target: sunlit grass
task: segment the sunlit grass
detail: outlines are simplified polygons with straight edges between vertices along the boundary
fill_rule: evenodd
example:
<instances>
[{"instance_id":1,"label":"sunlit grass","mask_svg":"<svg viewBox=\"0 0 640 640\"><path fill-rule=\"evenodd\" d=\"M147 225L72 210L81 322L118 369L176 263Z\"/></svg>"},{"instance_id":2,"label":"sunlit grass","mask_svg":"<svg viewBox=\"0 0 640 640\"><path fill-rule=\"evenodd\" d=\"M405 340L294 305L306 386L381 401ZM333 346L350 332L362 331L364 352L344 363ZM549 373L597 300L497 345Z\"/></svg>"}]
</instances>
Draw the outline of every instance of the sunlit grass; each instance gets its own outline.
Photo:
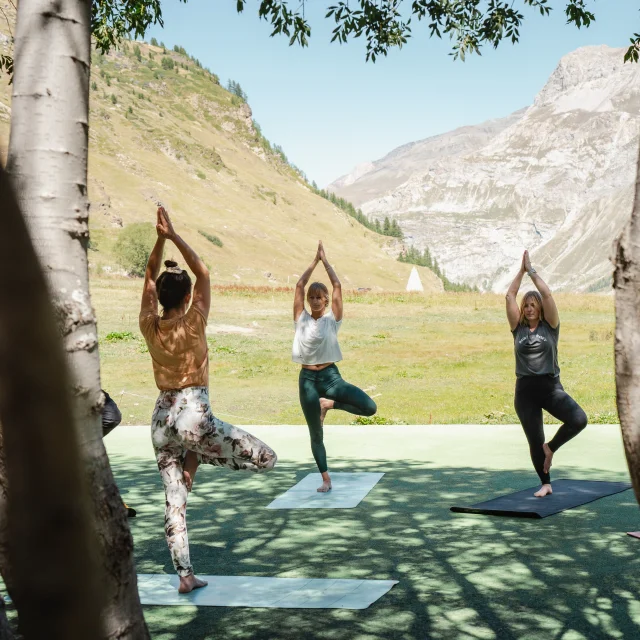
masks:
<instances>
[{"instance_id":1,"label":"sunlit grass","mask_svg":"<svg viewBox=\"0 0 640 640\"><path fill-rule=\"evenodd\" d=\"M513 407L514 367L513 344L504 315L504 297L490 294L452 293L434 295L357 293L345 292L345 319L340 335L344 360L339 366L344 378L368 390L378 404L380 416L386 420L413 424L436 423L517 423ZM297 391L298 366L289 360L293 335L291 288L227 286L214 287L209 336L212 401L216 415L238 423L303 424ZM121 405L126 423L148 423L157 392L153 380L150 359L136 325L141 281L116 277L92 280L92 297L98 314L103 384ZM585 408L592 422L616 422L613 353L613 309L611 297L595 295L557 295L561 315L560 360L562 382L569 393ZM351 422L352 416L330 412L327 424ZM107 339L108 334L127 336L128 331L135 339Z\"/></svg>"}]
</instances>

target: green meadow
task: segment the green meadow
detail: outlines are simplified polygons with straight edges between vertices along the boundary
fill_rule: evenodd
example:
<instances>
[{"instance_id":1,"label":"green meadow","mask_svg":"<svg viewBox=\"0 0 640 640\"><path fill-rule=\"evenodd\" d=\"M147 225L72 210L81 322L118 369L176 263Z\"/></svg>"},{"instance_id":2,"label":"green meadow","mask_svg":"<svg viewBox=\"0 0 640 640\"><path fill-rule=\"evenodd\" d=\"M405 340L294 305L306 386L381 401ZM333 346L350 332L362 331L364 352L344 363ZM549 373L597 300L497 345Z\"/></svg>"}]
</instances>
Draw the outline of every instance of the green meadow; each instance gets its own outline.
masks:
<instances>
[{"instance_id":1,"label":"green meadow","mask_svg":"<svg viewBox=\"0 0 640 640\"><path fill-rule=\"evenodd\" d=\"M377 421L390 424L518 423L513 407L514 369L513 344L505 317L502 295L470 293L410 294L345 293L345 319L339 335L344 359L339 365L343 378L365 389L378 403ZM292 291L262 287L214 287L208 333L210 352L210 384L213 412L224 420L240 424L304 424L297 393L298 366L290 361L292 337ZM121 406L124 424L148 424L156 395L149 354L138 330L137 319L142 280L116 277L96 277L91 282L92 298L98 319L103 386ZM594 294L560 294L556 296L561 318L559 357L563 386L584 408L592 423L617 423L613 350L614 316L612 297ZM349 424L355 417L331 411L326 424Z\"/></svg>"}]
</instances>

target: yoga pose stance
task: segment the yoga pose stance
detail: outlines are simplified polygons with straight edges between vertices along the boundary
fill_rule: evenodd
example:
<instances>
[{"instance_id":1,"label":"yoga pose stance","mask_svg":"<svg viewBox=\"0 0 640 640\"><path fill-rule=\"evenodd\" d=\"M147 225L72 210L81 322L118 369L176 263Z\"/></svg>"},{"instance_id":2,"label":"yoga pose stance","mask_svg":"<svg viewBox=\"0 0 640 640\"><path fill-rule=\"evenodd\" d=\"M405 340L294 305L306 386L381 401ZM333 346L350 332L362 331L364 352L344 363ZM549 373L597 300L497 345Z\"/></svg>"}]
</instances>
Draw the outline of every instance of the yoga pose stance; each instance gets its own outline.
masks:
<instances>
[{"instance_id":1,"label":"yoga pose stance","mask_svg":"<svg viewBox=\"0 0 640 640\"><path fill-rule=\"evenodd\" d=\"M557 354L559 331L559 318L558 311L550 290L532 266L527 251L524 251L520 270L506 293L506 313L514 340L516 368L515 410L520 420L529 444L531 459L543 486L533 495L540 498L553 493L549 474L553 456L557 449L574 437L587 426L587 417L584 411L565 391L560 381ZM563 422L551 442L545 443L542 409ZM525 293L520 308L515 300L523 277L527 272L538 290Z\"/></svg>"},{"instance_id":2,"label":"yoga pose stance","mask_svg":"<svg viewBox=\"0 0 640 640\"><path fill-rule=\"evenodd\" d=\"M312 452L323 480L317 492L326 492L332 489L323 440L323 422L329 409L340 409L356 415L372 416L377 412L376 404L365 392L343 380L335 363L343 359L338 343L337 334L342 322L343 308L341 285L335 272L326 259L322 243L320 241L314 260L297 282L293 308L295 328L292 357L293 361L302 365L299 377L299 395L302 408L310 432ZM311 313L307 312L304 305L306 284L319 261L323 263L332 285L331 301L327 287L318 281L308 287L307 298ZM331 310L326 310L331 302Z\"/></svg>"},{"instance_id":3,"label":"yoga pose stance","mask_svg":"<svg viewBox=\"0 0 640 640\"><path fill-rule=\"evenodd\" d=\"M200 258L174 230L169 217L162 206L157 212L157 239L146 268L139 323L152 359L155 382L160 391L152 417L151 435L159 470L163 481L166 498L165 525L166 538L174 566L180 578L179 592L186 593L208 584L195 576L190 560L186 520L187 493L191 490L199 463L255 472L268 471L274 467L277 457L273 450L251 434L219 420L211 413L208 391L209 380L208 349L205 333L210 304L210 289L209 272ZM166 270L158 276L166 239L173 242L196 278L193 295L190 276L173 261L165 260ZM158 316L158 300L164 309L162 315Z\"/></svg>"}]
</instances>

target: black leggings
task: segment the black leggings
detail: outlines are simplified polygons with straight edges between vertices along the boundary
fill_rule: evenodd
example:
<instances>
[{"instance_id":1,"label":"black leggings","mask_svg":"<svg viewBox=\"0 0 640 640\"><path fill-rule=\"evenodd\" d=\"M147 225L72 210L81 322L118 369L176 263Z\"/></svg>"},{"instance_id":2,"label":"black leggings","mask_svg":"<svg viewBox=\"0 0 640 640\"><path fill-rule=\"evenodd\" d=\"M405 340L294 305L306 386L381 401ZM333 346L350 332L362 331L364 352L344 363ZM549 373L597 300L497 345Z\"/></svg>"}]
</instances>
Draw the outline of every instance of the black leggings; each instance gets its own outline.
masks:
<instances>
[{"instance_id":1,"label":"black leggings","mask_svg":"<svg viewBox=\"0 0 640 640\"><path fill-rule=\"evenodd\" d=\"M550 474L542 472L545 455L542 447L545 441L542 410L545 410L563 423L553 438L548 444L549 448L554 452L564 444L581 432L587 426L587 416L583 410L564 390L559 377L542 376L527 376L519 378L516 383L514 406L529 444L531 458L535 469L542 483L546 484L550 483Z\"/></svg>"},{"instance_id":2,"label":"black leggings","mask_svg":"<svg viewBox=\"0 0 640 640\"><path fill-rule=\"evenodd\" d=\"M320 397L335 400L334 408L358 415L371 416L375 414L377 409L376 404L366 393L357 387L343 380L336 365L333 364L319 371L302 368L299 377L299 395L302 408L309 430L313 455L320 472L326 472L328 468L325 449L323 441L323 429L320 420Z\"/></svg>"},{"instance_id":3,"label":"black leggings","mask_svg":"<svg viewBox=\"0 0 640 640\"><path fill-rule=\"evenodd\" d=\"M122 417L120 410L115 402L106 391L102 390L105 396L105 403L102 412L102 422L103 438L111 432L116 427L120 424Z\"/></svg>"}]
</instances>

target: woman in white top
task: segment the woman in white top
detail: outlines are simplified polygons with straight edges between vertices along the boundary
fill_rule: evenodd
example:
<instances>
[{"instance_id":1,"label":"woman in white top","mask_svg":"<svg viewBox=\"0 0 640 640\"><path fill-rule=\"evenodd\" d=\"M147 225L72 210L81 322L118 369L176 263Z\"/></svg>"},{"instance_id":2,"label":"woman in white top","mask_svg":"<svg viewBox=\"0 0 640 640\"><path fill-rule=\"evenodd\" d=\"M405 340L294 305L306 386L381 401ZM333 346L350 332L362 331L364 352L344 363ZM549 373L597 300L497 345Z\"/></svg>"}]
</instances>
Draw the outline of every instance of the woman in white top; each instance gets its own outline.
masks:
<instances>
[{"instance_id":1,"label":"woman in white top","mask_svg":"<svg viewBox=\"0 0 640 640\"><path fill-rule=\"evenodd\" d=\"M299 391L300 401L310 432L312 452L323 480L317 492L328 492L332 487L327 464L325 448L323 442L323 421L329 409L340 409L356 415L372 416L377 412L376 404L365 392L343 380L335 363L343 358L336 337L342 322L343 305L340 281L326 258L321 241L313 262L300 278L296 286L293 311L295 330L292 359L302 365L299 378ZM319 262L323 263L332 285L331 309L326 311L329 306L329 291L323 283L315 282L310 285L307 294L307 299L311 312L307 312L304 305L305 288L312 273Z\"/></svg>"}]
</instances>

